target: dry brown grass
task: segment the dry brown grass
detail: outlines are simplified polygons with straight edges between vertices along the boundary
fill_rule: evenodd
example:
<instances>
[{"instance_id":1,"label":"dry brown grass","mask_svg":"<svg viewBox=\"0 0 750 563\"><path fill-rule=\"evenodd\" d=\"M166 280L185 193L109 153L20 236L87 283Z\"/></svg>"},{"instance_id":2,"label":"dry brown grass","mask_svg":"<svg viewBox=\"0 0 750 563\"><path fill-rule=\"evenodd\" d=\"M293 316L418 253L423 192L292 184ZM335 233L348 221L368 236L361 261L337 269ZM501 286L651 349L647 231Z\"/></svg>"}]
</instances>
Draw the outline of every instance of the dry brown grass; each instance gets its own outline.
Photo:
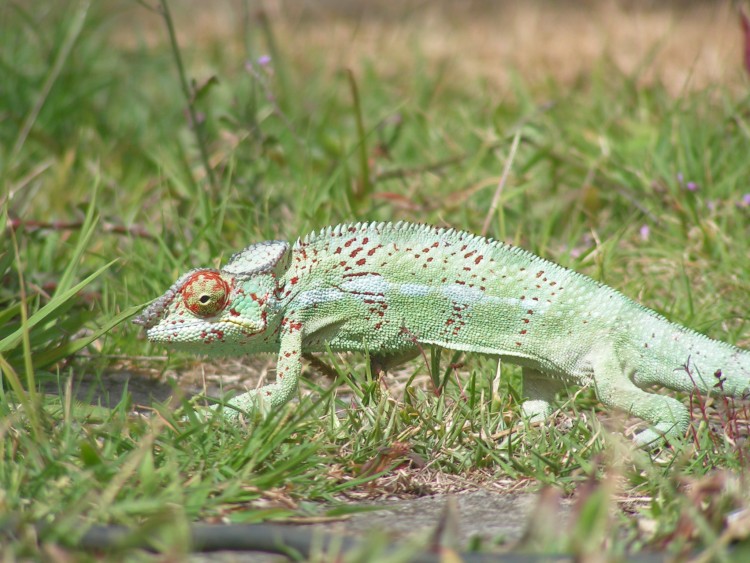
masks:
<instances>
[{"instance_id":1,"label":"dry brown grass","mask_svg":"<svg viewBox=\"0 0 750 563\"><path fill-rule=\"evenodd\" d=\"M382 77L417 71L418 64L447 70L446 79L460 83L485 83L502 91L507 88L513 68L523 73L527 82L532 84L552 78L564 84L585 76L605 57L627 73L639 72L640 81L663 81L672 93L715 85L747 88L741 61L741 36L736 7L729 2L643 2L604 0L597 2L519 2L463 1L351 2L332 0L304 3L298 1L268 0L248 8L243 1L203 2L184 0L172 2L173 10L182 45L189 48L219 42L222 49L235 51L239 58L245 53L242 39L245 33L260 34L256 18L259 5L268 16L283 52L304 69L306 61L324 60L331 73L344 68L357 68L368 60ZM138 6L135 21L148 38L158 41L165 36L158 20ZM121 41L134 35L124 27L120 36ZM198 48L194 61L201 59Z\"/></svg>"}]
</instances>

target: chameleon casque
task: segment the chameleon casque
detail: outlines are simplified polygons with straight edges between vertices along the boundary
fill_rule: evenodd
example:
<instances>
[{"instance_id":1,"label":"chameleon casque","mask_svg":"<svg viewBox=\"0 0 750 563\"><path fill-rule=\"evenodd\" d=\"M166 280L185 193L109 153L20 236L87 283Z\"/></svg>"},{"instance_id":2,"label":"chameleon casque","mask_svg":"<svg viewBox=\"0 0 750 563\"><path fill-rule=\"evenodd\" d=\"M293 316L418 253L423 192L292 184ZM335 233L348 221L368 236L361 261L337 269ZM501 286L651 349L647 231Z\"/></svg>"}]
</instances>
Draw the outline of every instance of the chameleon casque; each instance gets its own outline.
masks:
<instances>
[{"instance_id":1,"label":"chameleon casque","mask_svg":"<svg viewBox=\"0 0 750 563\"><path fill-rule=\"evenodd\" d=\"M297 391L303 351L368 351L372 356L385 359L405 357L423 345L493 355L523 367L524 415L538 420L552 413L551 402L563 384L591 385L604 406L621 409L651 424L634 437L637 444L645 446L686 435L690 411L677 399L644 390L654 384L680 391L714 392L739 397L750 392L750 353L671 322L607 286L513 246L460 231L406 223L357 223L330 227L304 237L292 245L283 241L260 242L234 255L222 269L195 269L183 275L133 322L144 325L149 340L197 353L230 355L278 352L276 382L231 399L228 404L241 410L284 405ZM229 416L238 414L234 409L224 409Z\"/></svg>"}]
</instances>

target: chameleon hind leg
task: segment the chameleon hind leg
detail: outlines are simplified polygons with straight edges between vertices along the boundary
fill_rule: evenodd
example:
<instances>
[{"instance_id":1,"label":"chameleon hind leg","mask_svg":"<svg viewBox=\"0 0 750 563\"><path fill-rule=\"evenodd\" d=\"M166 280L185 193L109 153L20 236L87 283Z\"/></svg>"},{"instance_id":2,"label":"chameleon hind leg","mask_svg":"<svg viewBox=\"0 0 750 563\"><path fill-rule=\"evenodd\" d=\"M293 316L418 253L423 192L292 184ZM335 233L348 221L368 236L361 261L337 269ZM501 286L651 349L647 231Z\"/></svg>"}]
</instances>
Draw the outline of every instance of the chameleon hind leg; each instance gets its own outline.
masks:
<instances>
[{"instance_id":1,"label":"chameleon hind leg","mask_svg":"<svg viewBox=\"0 0 750 563\"><path fill-rule=\"evenodd\" d=\"M524 367L522 371L524 401L521 406L522 413L531 422L536 422L545 420L552 414L553 410L552 404L558 391L560 391L563 386L562 382L539 371L532 368Z\"/></svg>"},{"instance_id":2,"label":"chameleon hind leg","mask_svg":"<svg viewBox=\"0 0 750 563\"><path fill-rule=\"evenodd\" d=\"M619 361L613 350L605 354L598 354L592 360L595 388L598 398L605 406L622 410L651 424L651 427L639 432L633 439L639 447L653 448L664 444L665 440L678 440L684 437L690 421L690 412L683 403L673 398L648 392L635 385Z\"/></svg>"}]
</instances>

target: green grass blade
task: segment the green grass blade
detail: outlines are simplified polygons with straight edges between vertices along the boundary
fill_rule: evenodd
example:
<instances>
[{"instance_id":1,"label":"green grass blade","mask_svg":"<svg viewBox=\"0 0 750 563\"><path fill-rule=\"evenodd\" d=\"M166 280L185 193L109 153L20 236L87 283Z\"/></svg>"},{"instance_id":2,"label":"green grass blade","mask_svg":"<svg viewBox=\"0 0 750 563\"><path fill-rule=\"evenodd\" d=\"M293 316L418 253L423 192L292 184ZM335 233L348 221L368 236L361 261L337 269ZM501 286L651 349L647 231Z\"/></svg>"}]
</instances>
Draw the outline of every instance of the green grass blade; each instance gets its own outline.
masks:
<instances>
[{"instance_id":1,"label":"green grass blade","mask_svg":"<svg viewBox=\"0 0 750 563\"><path fill-rule=\"evenodd\" d=\"M30 330L51 315L58 309L64 305L82 289L97 278L120 259L114 259L97 270L80 282L59 295L56 295L40 309L30 316L25 324L10 335L0 341L0 354L4 354L9 350L16 347L23 337L24 330Z\"/></svg>"}]
</instances>

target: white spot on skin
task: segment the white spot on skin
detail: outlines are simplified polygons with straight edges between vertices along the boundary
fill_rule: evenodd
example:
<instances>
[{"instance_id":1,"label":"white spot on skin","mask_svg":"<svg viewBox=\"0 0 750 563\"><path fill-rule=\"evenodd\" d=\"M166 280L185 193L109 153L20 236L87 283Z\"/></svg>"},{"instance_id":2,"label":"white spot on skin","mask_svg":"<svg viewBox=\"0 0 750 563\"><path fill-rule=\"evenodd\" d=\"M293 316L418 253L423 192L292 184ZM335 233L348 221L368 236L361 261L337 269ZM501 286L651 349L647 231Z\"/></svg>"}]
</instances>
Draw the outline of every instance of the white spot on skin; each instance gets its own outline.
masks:
<instances>
[{"instance_id":1,"label":"white spot on skin","mask_svg":"<svg viewBox=\"0 0 750 563\"><path fill-rule=\"evenodd\" d=\"M390 284L379 275L368 275L350 279L341 283L340 287L343 291L355 293L370 294L385 294L390 287Z\"/></svg>"},{"instance_id":2,"label":"white spot on skin","mask_svg":"<svg viewBox=\"0 0 750 563\"><path fill-rule=\"evenodd\" d=\"M399 290L401 294L411 297L422 297L427 296L431 292L433 288L425 285L419 284L414 284L404 283L399 286Z\"/></svg>"},{"instance_id":3,"label":"white spot on skin","mask_svg":"<svg viewBox=\"0 0 750 563\"><path fill-rule=\"evenodd\" d=\"M458 284L451 284L441 289L442 294L457 303L470 305L479 302L485 298L485 294L480 290L476 288L472 288Z\"/></svg>"},{"instance_id":4,"label":"white spot on skin","mask_svg":"<svg viewBox=\"0 0 750 563\"><path fill-rule=\"evenodd\" d=\"M300 304L301 307L306 307L321 303L327 303L339 300L344 297L343 293L337 289L333 288L327 288L325 289L314 289L302 292L295 297L295 302Z\"/></svg>"},{"instance_id":5,"label":"white spot on skin","mask_svg":"<svg viewBox=\"0 0 750 563\"><path fill-rule=\"evenodd\" d=\"M463 285L457 284L453 284L445 287L440 290L443 295L456 303L470 306L479 303L495 303L515 307L522 308L526 310L531 309L542 313L548 309L549 304L545 302L536 301L532 299L524 299L508 297L501 297L489 295L477 288L473 288Z\"/></svg>"}]
</instances>

